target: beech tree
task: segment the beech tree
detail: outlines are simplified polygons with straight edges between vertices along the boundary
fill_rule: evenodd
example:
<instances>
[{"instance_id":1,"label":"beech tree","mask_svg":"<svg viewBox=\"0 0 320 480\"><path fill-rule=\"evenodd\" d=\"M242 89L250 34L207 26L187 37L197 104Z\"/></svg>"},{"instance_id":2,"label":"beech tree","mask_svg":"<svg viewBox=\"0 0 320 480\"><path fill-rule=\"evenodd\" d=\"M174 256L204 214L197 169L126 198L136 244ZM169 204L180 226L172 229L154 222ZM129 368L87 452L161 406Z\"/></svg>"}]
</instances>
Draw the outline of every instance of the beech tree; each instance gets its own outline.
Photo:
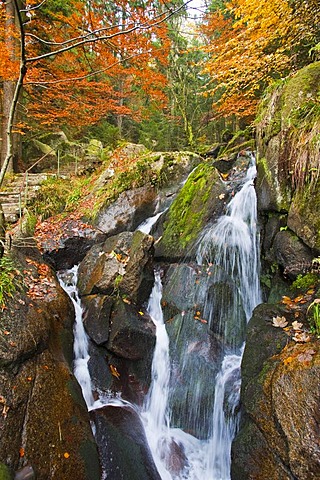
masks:
<instances>
[{"instance_id":1,"label":"beech tree","mask_svg":"<svg viewBox=\"0 0 320 480\"><path fill-rule=\"evenodd\" d=\"M10 21L18 26L10 31L10 37L2 35L1 39L12 73L8 75L9 70L1 72L2 79L13 81L14 93L3 115L3 121L6 134L6 151L1 163L0 182L1 186L6 171L12 161L14 144L13 140L14 122L22 86L29 119L44 125L56 125L71 124L79 126L94 122L113 111L120 116L127 115L139 116L143 113L132 107L134 94L139 87L150 100L164 104L166 99L162 89L167 78L159 72L158 65L166 62L167 50L170 44L166 31L166 21L184 6L167 8L159 1L146 0L142 2L119 0L111 7L109 2L100 1L69 0L65 2L49 0L38 2L31 0L25 6L18 0L8 0L0 5L2 32L6 31L3 23ZM16 44L12 47L11 38L17 39L19 46L18 53ZM131 106L125 99L130 96Z\"/></svg>"},{"instance_id":2,"label":"beech tree","mask_svg":"<svg viewBox=\"0 0 320 480\"><path fill-rule=\"evenodd\" d=\"M211 77L206 94L213 97L217 116L229 116L234 114L252 119L255 114L258 100L267 85L276 79L284 77L293 71L314 60L313 56L309 54L314 46L320 42L320 8L318 0L234 0L227 2L213 0L211 10L207 16L202 31L207 37L207 44L205 50L209 58L204 70Z\"/></svg>"}]
</instances>

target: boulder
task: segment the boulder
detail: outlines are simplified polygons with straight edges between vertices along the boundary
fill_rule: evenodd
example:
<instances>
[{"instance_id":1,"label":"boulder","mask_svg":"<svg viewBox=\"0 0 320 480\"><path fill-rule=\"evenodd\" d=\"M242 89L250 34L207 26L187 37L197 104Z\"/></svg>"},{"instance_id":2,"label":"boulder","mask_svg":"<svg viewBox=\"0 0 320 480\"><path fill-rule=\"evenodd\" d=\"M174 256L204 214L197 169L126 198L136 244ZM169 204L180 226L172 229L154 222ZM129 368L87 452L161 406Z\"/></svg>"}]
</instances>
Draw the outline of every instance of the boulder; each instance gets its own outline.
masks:
<instances>
[{"instance_id":1,"label":"boulder","mask_svg":"<svg viewBox=\"0 0 320 480\"><path fill-rule=\"evenodd\" d=\"M318 409L320 365L319 342L315 337L310 342L302 343L290 341L290 331L271 325L274 316L285 316L290 325L295 318L294 313L288 312L282 306L261 304L256 308L248 326L248 336L242 363L242 385L241 392L242 418L239 432L232 446L232 470L231 479L236 480L253 480L258 478L264 480L291 480L295 478L299 480L317 479L320 474L320 444L317 432L318 431L319 415Z\"/></svg>"},{"instance_id":2,"label":"boulder","mask_svg":"<svg viewBox=\"0 0 320 480\"><path fill-rule=\"evenodd\" d=\"M60 226L63 231L63 235L58 238L58 242L54 239L47 237L42 243L41 247L43 251L43 258L54 267L56 271L73 268L72 267L76 264L80 263L92 246L105 240L106 236L89 225L81 223L66 219L66 221Z\"/></svg>"},{"instance_id":3,"label":"boulder","mask_svg":"<svg viewBox=\"0 0 320 480\"><path fill-rule=\"evenodd\" d=\"M120 357L132 360L146 359L151 359L155 344L155 327L151 319L147 313L137 309L134 305L126 303L122 300L118 300L113 309L111 316L110 334L107 346L108 350Z\"/></svg>"},{"instance_id":4,"label":"boulder","mask_svg":"<svg viewBox=\"0 0 320 480\"><path fill-rule=\"evenodd\" d=\"M92 340L98 345L102 345L108 342L109 335L110 317L113 304L113 298L103 295L91 295L83 297L82 302L84 309L83 321L87 333Z\"/></svg>"},{"instance_id":5,"label":"boulder","mask_svg":"<svg viewBox=\"0 0 320 480\"><path fill-rule=\"evenodd\" d=\"M162 480L154 463L147 441L142 423L136 411L131 406L115 406L109 405L91 412L91 417L95 424L96 428L96 437L98 445L101 445L100 450L100 456L103 469L107 478L121 480Z\"/></svg>"},{"instance_id":6,"label":"boulder","mask_svg":"<svg viewBox=\"0 0 320 480\"><path fill-rule=\"evenodd\" d=\"M116 201L104 209L101 209L98 215L95 223L98 229L108 236L112 236L124 231L133 231L146 218L152 215L154 211L154 207L157 194L155 189L151 186L145 186L131 190L128 190L121 193Z\"/></svg>"},{"instance_id":7,"label":"boulder","mask_svg":"<svg viewBox=\"0 0 320 480\"><path fill-rule=\"evenodd\" d=\"M291 278L295 278L300 273L304 273L310 267L313 256L311 251L298 237L288 230L284 230L277 233L274 238L273 247L274 255L277 262L282 268L285 273Z\"/></svg>"},{"instance_id":8,"label":"boulder","mask_svg":"<svg viewBox=\"0 0 320 480\"><path fill-rule=\"evenodd\" d=\"M79 292L81 296L96 294L97 293L105 295L115 295L120 294L129 297L133 302L141 304L148 299L152 288L154 279L152 266L153 244L153 238L139 231L133 233L129 232L125 232L107 239L105 243L93 246L80 265L79 269L78 282Z\"/></svg>"},{"instance_id":9,"label":"boulder","mask_svg":"<svg viewBox=\"0 0 320 480\"><path fill-rule=\"evenodd\" d=\"M190 257L194 252L193 248L200 233L207 223L213 221L221 214L226 204L227 196L227 187L222 181L217 170L212 166L208 164L200 164L191 173L167 212L163 216L159 225L160 229L155 232L155 236L158 240L155 249L155 256L161 259L171 261L181 260L186 256Z\"/></svg>"}]
</instances>

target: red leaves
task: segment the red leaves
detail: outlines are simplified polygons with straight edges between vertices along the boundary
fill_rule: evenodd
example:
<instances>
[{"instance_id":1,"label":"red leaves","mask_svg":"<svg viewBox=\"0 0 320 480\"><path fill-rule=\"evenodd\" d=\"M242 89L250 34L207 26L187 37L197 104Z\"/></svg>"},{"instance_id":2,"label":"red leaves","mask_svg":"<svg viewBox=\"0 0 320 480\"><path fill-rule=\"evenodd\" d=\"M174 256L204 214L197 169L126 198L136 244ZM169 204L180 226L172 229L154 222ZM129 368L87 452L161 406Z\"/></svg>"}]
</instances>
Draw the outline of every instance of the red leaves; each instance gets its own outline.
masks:
<instances>
[{"instance_id":1,"label":"red leaves","mask_svg":"<svg viewBox=\"0 0 320 480\"><path fill-rule=\"evenodd\" d=\"M34 276L32 269L24 271L26 275L25 282L29 288L27 293L28 297L33 299L47 297L51 297L55 295L55 289L56 285L53 278L50 268L45 264L41 264L37 262L27 258L26 262L31 266L36 268L37 276ZM42 309L38 309L38 313L42 313Z\"/></svg>"}]
</instances>

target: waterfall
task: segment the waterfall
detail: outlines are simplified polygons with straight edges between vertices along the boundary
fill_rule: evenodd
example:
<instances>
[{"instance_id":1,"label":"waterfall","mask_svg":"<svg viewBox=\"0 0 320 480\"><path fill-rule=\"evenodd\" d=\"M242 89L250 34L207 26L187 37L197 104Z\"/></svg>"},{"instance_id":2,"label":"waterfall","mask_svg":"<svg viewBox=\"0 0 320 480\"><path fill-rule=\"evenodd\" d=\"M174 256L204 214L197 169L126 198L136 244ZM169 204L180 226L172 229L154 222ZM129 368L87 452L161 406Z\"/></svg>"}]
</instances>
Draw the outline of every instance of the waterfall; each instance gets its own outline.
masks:
<instances>
[{"instance_id":1,"label":"waterfall","mask_svg":"<svg viewBox=\"0 0 320 480\"><path fill-rule=\"evenodd\" d=\"M195 401L190 408L192 415L196 415L194 431L188 433L182 428L173 428L171 394L175 388L169 351L169 339L163 319L161 304L162 292L160 272L155 272L155 282L149 301L147 310L156 327L156 344L152 367L152 382L143 406L140 411L149 445L162 480L230 480L230 458L231 444L237 430L239 420L240 370L245 334L245 327L254 307L260 302L259 275L259 243L257 239L256 197L253 183L256 173L253 161L236 192L227 206L225 215L205 230L198 243L197 262L199 269L209 274L194 295L195 304L201 301L203 308L203 315L209 323L202 331L200 340L191 338L180 359L181 364L173 366L175 370L186 371L190 365L190 356L199 352L200 356L210 358L211 342L214 336L221 344L222 353L219 365L206 374L204 365L199 368L201 358L195 361L192 369L187 371L187 380L195 392ZM84 329L82 318L83 312L77 290L77 266L70 270L59 274L60 283L73 302L76 315L74 329L74 373L82 389L83 395L89 410L109 404L121 407L129 403L116 396L112 398L107 394L94 402L89 371L88 338ZM148 232L161 213L159 213L137 228ZM211 401L202 409L201 398L204 388L211 391ZM203 422L207 422L206 435L199 427ZM184 328L184 311L180 316L181 323L179 329ZM185 398L187 410L189 400Z\"/></svg>"},{"instance_id":2,"label":"waterfall","mask_svg":"<svg viewBox=\"0 0 320 480\"><path fill-rule=\"evenodd\" d=\"M73 268L58 275L59 281L61 286L69 296L74 306L75 312L74 335L74 374L82 390L83 396L87 405L88 409L90 409L94 403L91 385L91 379L88 367L89 356L88 349L88 338L84 328L82 319L83 311L77 288L77 282L78 266L74 266Z\"/></svg>"},{"instance_id":3,"label":"waterfall","mask_svg":"<svg viewBox=\"0 0 320 480\"><path fill-rule=\"evenodd\" d=\"M253 183L256 171L253 158L251 163L238 191L227 205L226 212L218 221L207 228L198 242L197 263L205 271L210 271L208 279L195 296L204 299L204 317L208 319L208 345L212 334L220 338L223 352L221 366L215 378L208 377L205 382L210 384L214 392L214 404L206 418L199 418L199 422L209 422L208 438L198 438L170 425L170 397L168 393L168 384L170 375L168 341L164 328L161 307L161 289L159 276L149 304L149 312L157 327L157 340L152 369L153 381L145 403L144 417L148 440L161 476L165 480L230 480L231 444L237 430L239 421L240 377L240 366L244 346L245 328L254 308L260 301L259 274L259 244L257 237L256 195ZM196 390L200 389L196 369L191 370L189 380ZM184 355L188 356L192 348L192 343L186 350ZM181 370L188 363L182 358ZM197 398L201 403L201 390Z\"/></svg>"},{"instance_id":4,"label":"waterfall","mask_svg":"<svg viewBox=\"0 0 320 480\"><path fill-rule=\"evenodd\" d=\"M155 275L155 283L149 299L147 310L156 327L156 343L152 366L152 383L144 403L142 415L144 421L145 429L149 445L154 457L156 465L163 480L171 478L162 461L166 456L166 451L170 443L168 403L170 373L169 340L163 319L163 315L161 306L162 288L160 272L156 270Z\"/></svg>"}]
</instances>

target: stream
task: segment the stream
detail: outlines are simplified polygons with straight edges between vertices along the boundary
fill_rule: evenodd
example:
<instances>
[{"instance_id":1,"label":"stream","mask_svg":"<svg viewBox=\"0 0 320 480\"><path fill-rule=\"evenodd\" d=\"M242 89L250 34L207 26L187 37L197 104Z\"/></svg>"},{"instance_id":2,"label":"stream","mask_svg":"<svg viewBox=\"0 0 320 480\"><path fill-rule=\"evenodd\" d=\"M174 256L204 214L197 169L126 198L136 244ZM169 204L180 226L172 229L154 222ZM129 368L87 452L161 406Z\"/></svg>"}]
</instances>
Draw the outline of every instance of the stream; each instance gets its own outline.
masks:
<instances>
[{"instance_id":1,"label":"stream","mask_svg":"<svg viewBox=\"0 0 320 480\"><path fill-rule=\"evenodd\" d=\"M227 206L225 214L206 228L198 241L196 260L199 268L210 270L209 280L201 284L201 292L195 289L194 298L200 295L204 302L204 314L208 323L205 341L209 343L212 333L219 337L222 347L221 362L214 377L205 378L206 388L211 389L214 400L208 407L206 415L198 419L196 423L205 423L207 434L188 433L172 424L172 407L170 399L175 386L171 379L173 369L170 354L170 343L161 307L162 288L160 271L155 270L155 282L148 304L148 312L156 327L156 343L152 367L152 382L142 407L138 407L150 449L162 480L230 480L231 445L239 424L240 367L245 338L245 328L254 308L260 301L259 274L259 244L257 231L256 196L253 184L256 172L253 158L236 192ZM82 309L76 286L77 280L77 267L60 274L60 283L72 300L76 314L74 330L74 373L82 389L83 395L89 410L105 405L126 405L121 398L101 397L94 402L91 387L91 382L88 366L88 339L82 323ZM189 373L189 385L197 385L200 403L202 387L198 387L198 370L194 367ZM162 212L145 221L139 228L147 234L161 214ZM184 356L190 353L190 346L180 358L183 364L179 368L186 364ZM219 299L213 294L221 284Z\"/></svg>"}]
</instances>

